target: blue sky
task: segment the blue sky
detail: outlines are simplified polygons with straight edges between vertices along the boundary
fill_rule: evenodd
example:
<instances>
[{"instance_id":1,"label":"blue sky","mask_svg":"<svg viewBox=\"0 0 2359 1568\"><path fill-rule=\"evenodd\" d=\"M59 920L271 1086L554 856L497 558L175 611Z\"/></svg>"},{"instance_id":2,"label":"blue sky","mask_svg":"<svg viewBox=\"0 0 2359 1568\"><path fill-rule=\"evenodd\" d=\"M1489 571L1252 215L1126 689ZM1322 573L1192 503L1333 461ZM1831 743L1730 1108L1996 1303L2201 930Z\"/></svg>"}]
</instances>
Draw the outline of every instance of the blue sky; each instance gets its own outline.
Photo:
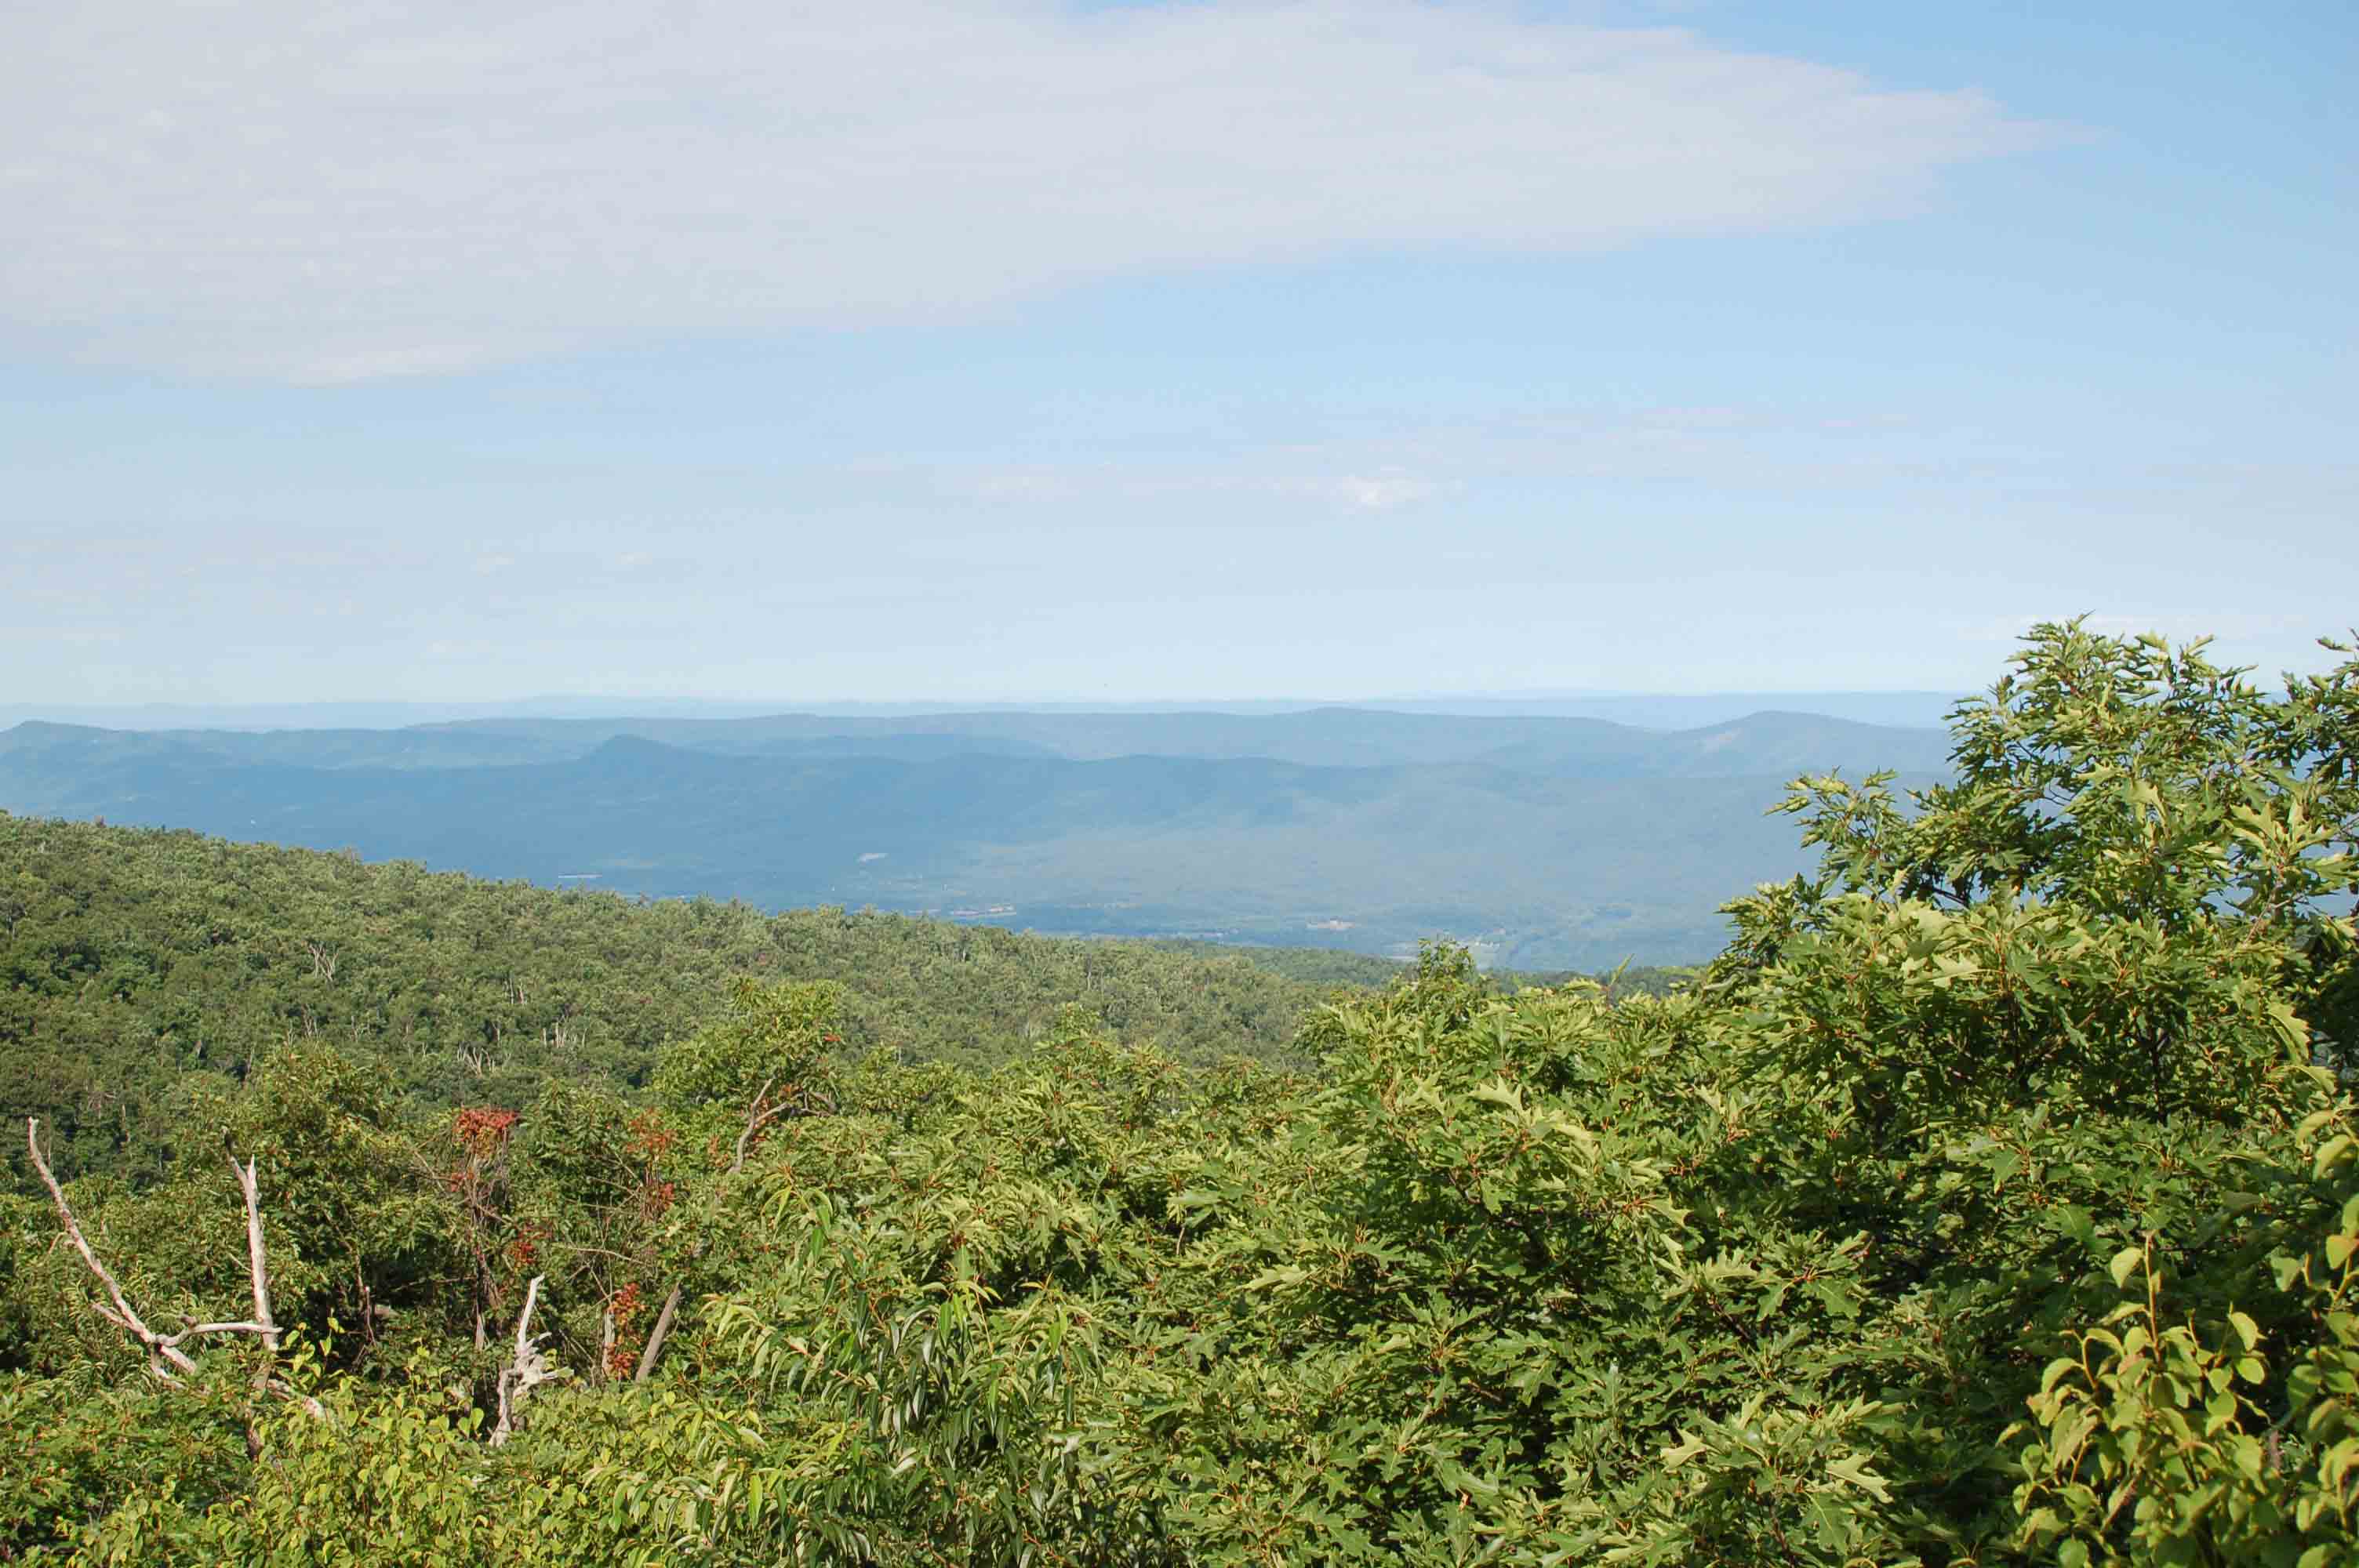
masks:
<instances>
[{"instance_id":1,"label":"blue sky","mask_svg":"<svg viewBox=\"0 0 2359 1568\"><path fill-rule=\"evenodd\" d=\"M581 692L815 700L1329 697L1573 687L1656 691L1961 688L1985 683L2029 621L2076 612L2192 635L2270 668L2317 662L2308 640L2359 622L2354 16L2346 5L2016 6L1196 4L1083 10L1016 1L673 6L614 0L484 20L453 0L336 14L264 0L217 13L101 0L0 30L0 702L456 700Z\"/></svg>"}]
</instances>

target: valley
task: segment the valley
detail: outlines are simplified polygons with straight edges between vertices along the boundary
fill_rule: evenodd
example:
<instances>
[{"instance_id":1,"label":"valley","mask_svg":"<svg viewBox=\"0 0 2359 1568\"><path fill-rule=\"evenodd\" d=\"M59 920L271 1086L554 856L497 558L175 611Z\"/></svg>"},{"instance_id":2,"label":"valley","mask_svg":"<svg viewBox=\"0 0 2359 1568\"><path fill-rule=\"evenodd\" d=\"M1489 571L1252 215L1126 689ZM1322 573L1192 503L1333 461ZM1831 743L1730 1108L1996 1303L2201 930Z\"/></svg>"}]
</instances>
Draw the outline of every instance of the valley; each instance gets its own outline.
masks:
<instances>
[{"instance_id":1,"label":"valley","mask_svg":"<svg viewBox=\"0 0 2359 1568\"><path fill-rule=\"evenodd\" d=\"M489 720L387 730L138 732L27 722L0 734L0 810L176 827L513 879L657 899L711 895L773 909L840 904L1063 934L1321 946L1399 958L1433 935L1467 943L1488 964L1544 969L1693 962L1717 948L1728 890L1789 877L1806 865L1785 825L1762 814L1799 773L1897 768L1908 784L1928 783L1946 763L1942 733L1775 712L1694 730L1657 730L1582 718L1445 715L1326 708L1288 714L986 712L900 717Z\"/></svg>"}]
</instances>

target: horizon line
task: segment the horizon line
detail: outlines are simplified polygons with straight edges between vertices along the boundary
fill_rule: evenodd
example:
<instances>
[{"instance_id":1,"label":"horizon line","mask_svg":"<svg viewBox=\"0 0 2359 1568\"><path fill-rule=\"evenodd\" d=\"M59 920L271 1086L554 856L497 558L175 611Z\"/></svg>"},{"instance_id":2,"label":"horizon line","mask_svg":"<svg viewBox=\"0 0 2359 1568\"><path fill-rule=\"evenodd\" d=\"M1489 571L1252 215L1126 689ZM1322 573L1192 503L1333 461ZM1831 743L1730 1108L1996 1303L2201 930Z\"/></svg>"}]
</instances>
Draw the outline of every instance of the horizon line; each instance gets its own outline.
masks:
<instances>
[{"instance_id":1,"label":"horizon line","mask_svg":"<svg viewBox=\"0 0 2359 1568\"><path fill-rule=\"evenodd\" d=\"M1571 702L1787 697L1897 698L1964 697L1972 692L1934 687L1718 687L1700 688L1546 687L1392 692L1343 696L1212 694L1125 696L902 697L747 697L650 693L546 692L493 698L364 697L360 697L0 700L0 713L48 710L97 711L282 709L343 708L483 708L615 703L743 708L782 716L827 708L885 708L939 713L1046 708L1088 710L1095 703L1115 708L1201 704L1311 708L1396 703L1550 701ZM643 717L618 709L602 717Z\"/></svg>"}]
</instances>

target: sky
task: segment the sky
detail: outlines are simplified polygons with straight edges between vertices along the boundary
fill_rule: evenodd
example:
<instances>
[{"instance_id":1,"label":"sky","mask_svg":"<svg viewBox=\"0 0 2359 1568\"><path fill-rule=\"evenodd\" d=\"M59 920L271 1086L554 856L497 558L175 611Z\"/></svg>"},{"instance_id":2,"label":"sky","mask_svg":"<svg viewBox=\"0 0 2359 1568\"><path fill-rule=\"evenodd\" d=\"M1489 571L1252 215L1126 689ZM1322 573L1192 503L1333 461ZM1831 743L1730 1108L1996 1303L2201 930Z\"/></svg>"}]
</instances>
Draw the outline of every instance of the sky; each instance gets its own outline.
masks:
<instances>
[{"instance_id":1,"label":"sky","mask_svg":"<svg viewBox=\"0 0 2359 1568\"><path fill-rule=\"evenodd\" d=\"M0 15L0 705L503 699L557 692L773 700L1068 701L1552 691L1964 690L1987 684L2031 622L2085 612L2104 628L2217 635L2224 655L2270 670L2321 665L2312 640L2359 622L2358 12L2343 3L2076 6L1219 0L1084 6L1040 0L582 0L567 5L81 2Z\"/></svg>"}]
</instances>

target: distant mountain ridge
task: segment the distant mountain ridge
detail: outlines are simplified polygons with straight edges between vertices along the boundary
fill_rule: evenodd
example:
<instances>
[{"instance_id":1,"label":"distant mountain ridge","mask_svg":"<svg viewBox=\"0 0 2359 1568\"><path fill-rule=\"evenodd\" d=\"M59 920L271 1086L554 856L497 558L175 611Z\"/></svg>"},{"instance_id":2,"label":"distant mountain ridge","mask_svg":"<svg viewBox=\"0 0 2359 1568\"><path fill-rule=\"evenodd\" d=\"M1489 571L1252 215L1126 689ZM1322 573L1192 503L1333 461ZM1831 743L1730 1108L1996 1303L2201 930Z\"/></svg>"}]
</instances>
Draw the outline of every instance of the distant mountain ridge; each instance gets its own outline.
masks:
<instances>
[{"instance_id":1,"label":"distant mountain ridge","mask_svg":"<svg viewBox=\"0 0 2359 1568\"><path fill-rule=\"evenodd\" d=\"M483 719L597 719L623 713L645 718L712 719L757 718L785 713L904 719L933 713L1170 713L1285 714L1334 707L1425 714L1590 718L1659 730L1714 725L1759 711L1793 711L1897 727L1940 727L1959 696L1937 691L1637 693L1556 689L1371 697L1011 701L745 700L553 695L498 702L332 701L234 704L0 704L0 730L27 720L127 730L397 729Z\"/></svg>"},{"instance_id":2,"label":"distant mountain ridge","mask_svg":"<svg viewBox=\"0 0 2359 1568\"><path fill-rule=\"evenodd\" d=\"M1527 968L1681 961L1709 953L1722 935L1713 907L1732 885L1787 876L1804 865L1789 823L1760 815L1798 772L1894 766L1919 779L1944 766L1946 736L1797 714L1761 714L1696 730L1656 732L1590 719L1417 715L1336 708L1292 715L939 714L864 720L810 714L734 719L489 720L396 730L131 732L35 723L0 732L0 806L16 813L164 825L548 883L581 881L634 894L734 896L771 907L837 903L1069 932L1327 945L1390 955L1439 933L1474 942L1495 961Z\"/></svg>"},{"instance_id":3,"label":"distant mountain ridge","mask_svg":"<svg viewBox=\"0 0 2359 1568\"><path fill-rule=\"evenodd\" d=\"M1701 728L1666 732L1585 718L1411 714L1385 709L1327 708L1277 715L947 712L889 719L796 713L721 719L636 717L573 719L483 719L390 730L114 730L32 720L0 733L0 758L45 752L119 757L181 755L303 766L473 767L574 759L619 736L719 754L935 757L971 752L1093 761L1130 755L1234 759L1260 757L1313 766L1362 766L1469 762L1575 776L1736 777L1810 768L1879 765L1920 772L1946 766L1948 738L1942 730L1877 726L1808 713L1762 712Z\"/></svg>"}]
</instances>

